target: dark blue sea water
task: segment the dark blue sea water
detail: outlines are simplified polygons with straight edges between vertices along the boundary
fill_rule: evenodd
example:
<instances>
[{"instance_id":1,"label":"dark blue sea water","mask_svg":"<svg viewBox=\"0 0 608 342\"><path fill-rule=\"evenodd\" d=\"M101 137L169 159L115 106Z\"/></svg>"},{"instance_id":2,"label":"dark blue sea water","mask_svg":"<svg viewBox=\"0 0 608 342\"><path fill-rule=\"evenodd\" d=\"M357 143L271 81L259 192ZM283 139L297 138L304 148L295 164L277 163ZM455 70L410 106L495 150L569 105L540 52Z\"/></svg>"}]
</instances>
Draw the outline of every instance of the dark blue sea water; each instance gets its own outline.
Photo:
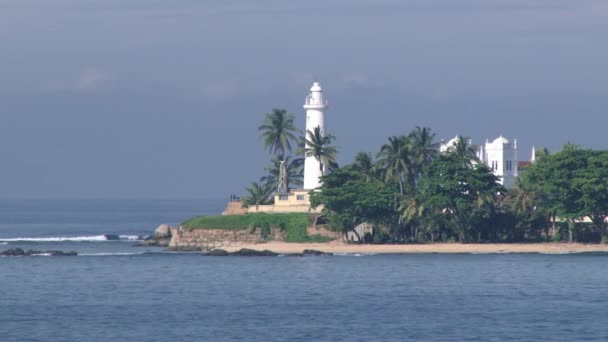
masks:
<instances>
[{"instance_id":1,"label":"dark blue sea water","mask_svg":"<svg viewBox=\"0 0 608 342\"><path fill-rule=\"evenodd\" d=\"M558 255L523 254L451 255L369 255L357 256L222 258L131 247L132 241L14 241L15 238L83 237L107 234L146 235L161 222L175 223L196 213L220 212L224 201L64 201L60 202L2 201L0 205L0 241L10 239L1 249L15 247L85 251L87 255L75 257L0 257L0 341L336 341L608 341L608 256L600 254Z\"/></svg>"}]
</instances>

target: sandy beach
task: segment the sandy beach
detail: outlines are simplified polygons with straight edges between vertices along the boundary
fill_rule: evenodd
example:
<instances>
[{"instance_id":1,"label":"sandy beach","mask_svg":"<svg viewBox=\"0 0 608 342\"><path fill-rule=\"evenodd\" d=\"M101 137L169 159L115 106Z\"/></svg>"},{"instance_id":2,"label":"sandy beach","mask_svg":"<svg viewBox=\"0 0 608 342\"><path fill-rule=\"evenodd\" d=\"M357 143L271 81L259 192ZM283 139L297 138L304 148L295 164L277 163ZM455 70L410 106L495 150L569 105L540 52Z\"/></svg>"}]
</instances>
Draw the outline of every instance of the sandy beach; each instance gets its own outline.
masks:
<instances>
[{"instance_id":1,"label":"sandy beach","mask_svg":"<svg viewBox=\"0 0 608 342\"><path fill-rule=\"evenodd\" d=\"M592 252L608 252L608 245L594 244L566 243L543 243L481 244L438 243L430 244L373 245L369 245L347 244L339 242L319 243L290 243L274 241L260 244L243 245L236 247L224 248L231 252L243 248L248 248L258 250L269 250L279 253L297 253L301 252L305 249L312 249L330 253L369 254L395 254L418 253L533 253L558 254Z\"/></svg>"}]
</instances>

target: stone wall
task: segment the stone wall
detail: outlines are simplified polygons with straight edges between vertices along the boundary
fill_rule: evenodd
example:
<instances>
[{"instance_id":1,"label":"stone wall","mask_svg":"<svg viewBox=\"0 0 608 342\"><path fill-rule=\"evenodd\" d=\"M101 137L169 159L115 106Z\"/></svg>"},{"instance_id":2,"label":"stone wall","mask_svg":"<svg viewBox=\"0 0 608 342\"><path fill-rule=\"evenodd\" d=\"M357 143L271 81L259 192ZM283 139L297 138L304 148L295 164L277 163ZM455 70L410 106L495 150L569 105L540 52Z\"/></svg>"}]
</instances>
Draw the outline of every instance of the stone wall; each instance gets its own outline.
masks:
<instances>
[{"instance_id":1,"label":"stone wall","mask_svg":"<svg viewBox=\"0 0 608 342\"><path fill-rule=\"evenodd\" d=\"M245 244L253 244L262 243L268 240L272 240L285 241L285 233L280 229L276 228L272 228L268 237L264 239L261 233L261 229L256 229L253 233L249 229L239 230L215 229L207 229L203 228L197 229L186 229L181 227L179 228L172 228L172 237L169 246L169 250L196 251L239 246Z\"/></svg>"},{"instance_id":2,"label":"stone wall","mask_svg":"<svg viewBox=\"0 0 608 342\"><path fill-rule=\"evenodd\" d=\"M309 226L311 227L307 227L307 233L309 236L312 235L318 235L330 238L334 240L341 240L345 237L344 236L341 232L336 232L328 229L322 226Z\"/></svg>"}]
</instances>

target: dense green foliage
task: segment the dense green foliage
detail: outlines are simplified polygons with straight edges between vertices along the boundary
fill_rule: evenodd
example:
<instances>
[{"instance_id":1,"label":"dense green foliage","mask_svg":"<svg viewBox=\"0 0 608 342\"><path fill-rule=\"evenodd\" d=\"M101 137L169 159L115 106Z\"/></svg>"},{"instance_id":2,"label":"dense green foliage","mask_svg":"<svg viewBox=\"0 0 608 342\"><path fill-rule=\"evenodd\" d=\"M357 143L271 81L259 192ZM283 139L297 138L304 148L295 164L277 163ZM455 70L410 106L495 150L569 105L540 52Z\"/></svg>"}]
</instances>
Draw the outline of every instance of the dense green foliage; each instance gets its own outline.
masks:
<instances>
[{"instance_id":1,"label":"dense green foliage","mask_svg":"<svg viewBox=\"0 0 608 342\"><path fill-rule=\"evenodd\" d=\"M271 228L279 228L284 230L287 234L286 241L291 242L323 242L327 241L325 238L317 236L308 236L305 229L313 223L313 219L311 215L303 213L275 214L257 213L252 214L240 215L197 216L180 224L182 227L190 229L205 229L252 230L261 229L263 235L267 235Z\"/></svg>"},{"instance_id":2,"label":"dense green foliage","mask_svg":"<svg viewBox=\"0 0 608 342\"><path fill-rule=\"evenodd\" d=\"M314 208L321 204L325 205L324 211L329 224L334 230L346 232L351 230L359 224L365 222L370 222L380 224L387 222L394 214L393 210L395 197L391 187L378 180L367 181L363 174L349 166L334 171L323 178L324 183L321 192L311 192L311 204Z\"/></svg>"},{"instance_id":3,"label":"dense green foliage","mask_svg":"<svg viewBox=\"0 0 608 342\"><path fill-rule=\"evenodd\" d=\"M376 227L373 240L386 242L455 241L463 242L564 240L573 241L605 241L608 228L605 221L608 216L608 152L585 150L573 144L567 144L562 151L551 155L544 149L537 151L537 162L522 172L515 188L508 191L500 185L491 170L476 159L475 149L466 137L460 137L455 145L440 154L429 129L416 127L409 135L391 137L379 150L375 162L369 153L358 153L353 163L324 176L322 190L311 195L313 207L323 205L325 217L331 228L347 232L365 221ZM588 217L591 223L581 222Z\"/></svg>"},{"instance_id":4,"label":"dense green foliage","mask_svg":"<svg viewBox=\"0 0 608 342\"><path fill-rule=\"evenodd\" d=\"M584 149L572 144L567 144L561 152L545 156L539 160L522 175L518 191L527 194L527 198L535 205L522 206L524 213L540 212L553 221L553 227L554 235L559 236L567 235L567 241L586 240L585 238L577 238L577 232L587 230L584 225L579 224L581 219L586 217L592 222L591 226L597 235L605 242L606 238L606 219L608 215L608 152ZM557 218L563 220L566 228L562 229L566 234L557 231L558 227L555 222ZM590 236L588 231L585 235Z\"/></svg>"}]
</instances>

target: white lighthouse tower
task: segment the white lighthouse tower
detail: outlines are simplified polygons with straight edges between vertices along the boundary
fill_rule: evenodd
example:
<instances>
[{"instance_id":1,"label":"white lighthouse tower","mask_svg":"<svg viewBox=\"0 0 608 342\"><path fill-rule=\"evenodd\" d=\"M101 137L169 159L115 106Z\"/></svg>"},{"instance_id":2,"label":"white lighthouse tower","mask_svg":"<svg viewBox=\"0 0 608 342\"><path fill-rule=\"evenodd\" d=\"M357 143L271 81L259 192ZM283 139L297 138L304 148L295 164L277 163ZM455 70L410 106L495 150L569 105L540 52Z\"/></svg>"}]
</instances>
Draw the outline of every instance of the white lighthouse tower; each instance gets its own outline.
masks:
<instances>
[{"instance_id":1,"label":"white lighthouse tower","mask_svg":"<svg viewBox=\"0 0 608 342\"><path fill-rule=\"evenodd\" d=\"M308 131L314 132L315 127L319 127L322 135L325 135L325 120L324 122L325 111L328 107L327 102L324 97L323 91L320 83L315 81L312 86L309 94L305 100L304 109L306 109L306 127L305 136L308 140ZM307 190L312 190L317 188L321 185L319 179L323 174L323 170L328 166L322 165L314 156L308 156L305 158L304 169L304 182L303 187ZM305 147L309 147L307 143Z\"/></svg>"}]
</instances>

